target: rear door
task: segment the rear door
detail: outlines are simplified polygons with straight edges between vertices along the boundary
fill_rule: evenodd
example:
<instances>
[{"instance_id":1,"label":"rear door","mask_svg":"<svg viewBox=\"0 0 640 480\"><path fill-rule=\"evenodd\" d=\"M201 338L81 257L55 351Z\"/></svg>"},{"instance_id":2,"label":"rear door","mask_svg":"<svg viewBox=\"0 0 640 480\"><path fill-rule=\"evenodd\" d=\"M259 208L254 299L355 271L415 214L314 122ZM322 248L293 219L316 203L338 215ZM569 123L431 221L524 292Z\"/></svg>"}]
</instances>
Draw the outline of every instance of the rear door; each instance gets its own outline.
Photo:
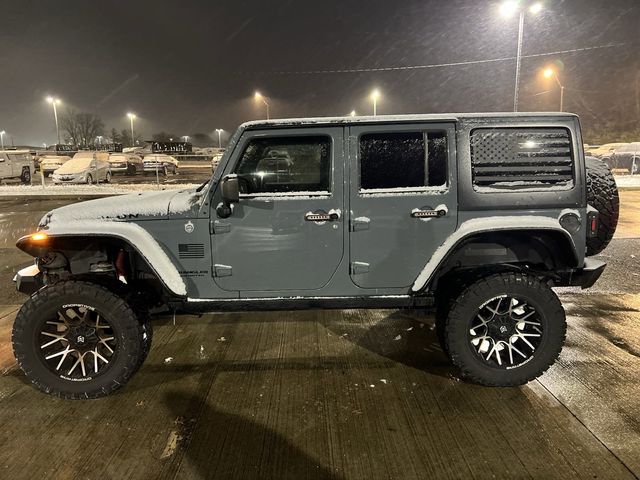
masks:
<instances>
[{"instance_id":1,"label":"rear door","mask_svg":"<svg viewBox=\"0 0 640 480\"><path fill-rule=\"evenodd\" d=\"M457 227L457 193L455 153L455 127L453 123L435 124L351 126L349 130L350 214L350 269L352 281L361 288L385 288L410 287L434 252Z\"/></svg>"}]
</instances>

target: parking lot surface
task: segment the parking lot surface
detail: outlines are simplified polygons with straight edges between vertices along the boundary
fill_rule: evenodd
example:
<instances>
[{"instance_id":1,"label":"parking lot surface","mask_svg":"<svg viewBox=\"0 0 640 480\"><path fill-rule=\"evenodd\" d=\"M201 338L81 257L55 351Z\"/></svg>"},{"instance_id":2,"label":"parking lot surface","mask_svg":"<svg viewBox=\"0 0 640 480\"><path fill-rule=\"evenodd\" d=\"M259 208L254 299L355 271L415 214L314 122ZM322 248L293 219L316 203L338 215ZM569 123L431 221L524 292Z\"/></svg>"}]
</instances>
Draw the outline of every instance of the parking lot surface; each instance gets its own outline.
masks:
<instances>
[{"instance_id":1,"label":"parking lot surface","mask_svg":"<svg viewBox=\"0 0 640 480\"><path fill-rule=\"evenodd\" d=\"M125 388L108 398L89 401L62 401L35 391L14 364L10 344L10 325L24 297L14 292L9 281L16 270L31 259L14 248L15 238L31 231L45 211L75 200L0 199L0 319L0 363L5 373L0 380L0 478L278 478L367 478L563 478L638 478L640 474L640 267L640 191L622 191L622 224L612 244L600 257L610 262L604 276L589 293L569 289L559 292L568 317L567 342L558 362L540 379L520 388L485 388L461 382L437 344L431 318L420 317L410 311L360 310L215 314L159 318L155 324L154 343L145 365Z\"/></svg>"}]
</instances>

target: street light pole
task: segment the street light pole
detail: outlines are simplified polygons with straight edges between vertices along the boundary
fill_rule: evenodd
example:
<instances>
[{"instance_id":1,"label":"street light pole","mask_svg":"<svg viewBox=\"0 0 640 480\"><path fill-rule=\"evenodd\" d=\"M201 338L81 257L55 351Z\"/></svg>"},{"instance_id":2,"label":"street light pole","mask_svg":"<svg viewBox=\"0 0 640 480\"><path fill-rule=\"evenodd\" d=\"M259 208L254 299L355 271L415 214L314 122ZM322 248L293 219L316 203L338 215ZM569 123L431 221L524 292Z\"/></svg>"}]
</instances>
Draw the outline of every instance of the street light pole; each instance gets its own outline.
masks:
<instances>
[{"instance_id":1,"label":"street light pole","mask_svg":"<svg viewBox=\"0 0 640 480\"><path fill-rule=\"evenodd\" d=\"M265 97L259 92L255 92L254 97L254 99L263 103L266 107L266 115L268 121L270 119L269 104L267 101L266 97Z\"/></svg>"},{"instance_id":2,"label":"street light pole","mask_svg":"<svg viewBox=\"0 0 640 480\"><path fill-rule=\"evenodd\" d=\"M4 142L3 138L6 132L3 130L1 131L0 132L0 137L1 147L3 151L4 149Z\"/></svg>"},{"instance_id":3,"label":"street light pole","mask_svg":"<svg viewBox=\"0 0 640 480\"><path fill-rule=\"evenodd\" d=\"M51 97L47 97L47 101L52 104L55 122L57 137L57 143L60 144L60 137L58 120L57 111L57 105L60 104L60 100L56 98Z\"/></svg>"},{"instance_id":4,"label":"street light pole","mask_svg":"<svg viewBox=\"0 0 640 480\"><path fill-rule=\"evenodd\" d=\"M380 94L379 90L375 89L371 94L371 98L373 102L373 115L376 116L377 116L377 100L379 99L380 95Z\"/></svg>"},{"instance_id":5,"label":"street light pole","mask_svg":"<svg viewBox=\"0 0 640 480\"><path fill-rule=\"evenodd\" d=\"M134 120L137 116L133 113L130 112L126 114L130 120L131 136L131 142L132 140L131 146L134 147L135 145L134 125Z\"/></svg>"},{"instance_id":6,"label":"street light pole","mask_svg":"<svg viewBox=\"0 0 640 480\"><path fill-rule=\"evenodd\" d=\"M222 148L221 143L221 134L223 130L224 129L216 129L216 131L218 135L219 142L219 146L220 150Z\"/></svg>"},{"instance_id":7,"label":"street light pole","mask_svg":"<svg viewBox=\"0 0 640 480\"><path fill-rule=\"evenodd\" d=\"M547 78L554 78L556 82L560 88L560 112L564 112L564 99L565 87L560 80L558 76L556 71L552 68L547 68L542 74Z\"/></svg>"},{"instance_id":8,"label":"street light pole","mask_svg":"<svg viewBox=\"0 0 640 480\"><path fill-rule=\"evenodd\" d=\"M519 23L516 62L515 83L513 108L514 112L518 112L519 102L519 90L521 70L525 20L526 12L525 8L520 6L520 2L516 0L507 0L500 6L500 13L505 17L511 17L514 13L519 12ZM541 12L543 8L542 4L538 2L529 5L529 12L535 15Z\"/></svg>"},{"instance_id":9,"label":"street light pole","mask_svg":"<svg viewBox=\"0 0 640 480\"><path fill-rule=\"evenodd\" d=\"M523 39L524 27L525 14L524 10L520 12L519 21L519 27L518 40L517 53L516 66L515 81L514 104L514 112L518 112L519 92L520 75L521 65L521 60Z\"/></svg>"}]
</instances>

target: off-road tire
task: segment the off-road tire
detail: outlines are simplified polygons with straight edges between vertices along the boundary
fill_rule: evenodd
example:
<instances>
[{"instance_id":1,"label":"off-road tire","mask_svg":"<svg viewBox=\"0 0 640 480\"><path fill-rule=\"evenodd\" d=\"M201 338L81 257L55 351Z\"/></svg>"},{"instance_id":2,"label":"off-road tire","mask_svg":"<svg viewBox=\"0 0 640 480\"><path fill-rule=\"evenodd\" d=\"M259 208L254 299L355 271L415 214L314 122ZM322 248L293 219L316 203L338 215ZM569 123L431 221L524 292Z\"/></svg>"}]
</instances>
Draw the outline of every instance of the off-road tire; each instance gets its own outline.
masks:
<instances>
[{"instance_id":1,"label":"off-road tire","mask_svg":"<svg viewBox=\"0 0 640 480\"><path fill-rule=\"evenodd\" d=\"M31 173L29 168L24 168L23 170L20 178L22 183L25 184L29 184L31 181Z\"/></svg>"},{"instance_id":2,"label":"off-road tire","mask_svg":"<svg viewBox=\"0 0 640 480\"><path fill-rule=\"evenodd\" d=\"M619 215L619 195L615 180L608 165L596 158L586 157L587 185L587 203L599 211L599 223L597 233L595 237L588 237L586 244L587 247L586 252L587 256L591 256L596 255L604 250L610 242L613 237L617 226Z\"/></svg>"},{"instance_id":3,"label":"off-road tire","mask_svg":"<svg viewBox=\"0 0 640 480\"><path fill-rule=\"evenodd\" d=\"M91 174L87 174L86 179L86 183L90 185L93 184L93 178Z\"/></svg>"},{"instance_id":4,"label":"off-road tire","mask_svg":"<svg viewBox=\"0 0 640 480\"><path fill-rule=\"evenodd\" d=\"M142 363L148 347L143 342L143 328L133 309L120 297L101 285L83 281L64 281L44 288L33 294L25 303L17 314L13 328L12 341L14 351L18 364L30 381L40 390L48 394L68 399L86 399L106 396L126 384ZM50 370L39 354L39 337L42 324L63 306L69 304L78 304L92 306L107 319L117 339L116 354L112 359L113 363L108 370L92 379L81 381L66 380Z\"/></svg>"},{"instance_id":5,"label":"off-road tire","mask_svg":"<svg viewBox=\"0 0 640 480\"><path fill-rule=\"evenodd\" d=\"M111 172L107 172L105 176L105 183L110 183L112 178L112 176Z\"/></svg>"},{"instance_id":6,"label":"off-road tire","mask_svg":"<svg viewBox=\"0 0 640 480\"><path fill-rule=\"evenodd\" d=\"M444 338L449 355L454 365L458 368L463 379L485 386L515 386L522 385L542 375L556 360L562 348L566 335L566 320L564 310L559 299L546 282L530 275L519 273L500 273L481 279L470 285L454 301L445 325ZM525 298L536 310L543 326L543 334L540 345L531 356L529 361L512 369L497 368L486 363L473 348L469 339L470 324L477 315L481 306L489 300L504 294Z\"/></svg>"}]
</instances>

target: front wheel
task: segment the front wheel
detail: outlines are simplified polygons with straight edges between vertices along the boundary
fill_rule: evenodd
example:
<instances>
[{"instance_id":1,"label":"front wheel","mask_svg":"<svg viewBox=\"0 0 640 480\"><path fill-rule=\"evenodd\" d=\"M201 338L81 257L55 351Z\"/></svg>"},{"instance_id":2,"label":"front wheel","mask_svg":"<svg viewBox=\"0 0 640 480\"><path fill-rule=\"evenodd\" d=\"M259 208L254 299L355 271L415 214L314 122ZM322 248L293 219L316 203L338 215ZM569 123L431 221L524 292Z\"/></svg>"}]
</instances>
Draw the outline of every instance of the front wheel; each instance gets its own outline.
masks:
<instances>
[{"instance_id":1,"label":"front wheel","mask_svg":"<svg viewBox=\"0 0 640 480\"><path fill-rule=\"evenodd\" d=\"M533 276L517 273L504 273L487 277L468 286L453 303L444 328L444 341L452 361L460 370L462 377L475 383L490 386L515 386L524 384L542 375L556 360L561 350L566 334L565 312L558 298L547 283Z\"/></svg>"},{"instance_id":2,"label":"front wheel","mask_svg":"<svg viewBox=\"0 0 640 480\"><path fill-rule=\"evenodd\" d=\"M19 365L27 377L37 388L46 393L70 399L96 398L107 395L125 384L140 366L148 348L142 340L146 332L132 308L120 297L104 287L93 283L78 281L65 281L42 289L30 297L17 314L13 329L12 341L15 355Z\"/></svg>"},{"instance_id":3,"label":"front wheel","mask_svg":"<svg viewBox=\"0 0 640 480\"><path fill-rule=\"evenodd\" d=\"M111 172L107 172L105 178L105 183L110 183L111 181L112 176Z\"/></svg>"},{"instance_id":4,"label":"front wheel","mask_svg":"<svg viewBox=\"0 0 640 480\"><path fill-rule=\"evenodd\" d=\"M86 183L90 185L93 183L93 179L91 174L87 174L86 179Z\"/></svg>"}]
</instances>

